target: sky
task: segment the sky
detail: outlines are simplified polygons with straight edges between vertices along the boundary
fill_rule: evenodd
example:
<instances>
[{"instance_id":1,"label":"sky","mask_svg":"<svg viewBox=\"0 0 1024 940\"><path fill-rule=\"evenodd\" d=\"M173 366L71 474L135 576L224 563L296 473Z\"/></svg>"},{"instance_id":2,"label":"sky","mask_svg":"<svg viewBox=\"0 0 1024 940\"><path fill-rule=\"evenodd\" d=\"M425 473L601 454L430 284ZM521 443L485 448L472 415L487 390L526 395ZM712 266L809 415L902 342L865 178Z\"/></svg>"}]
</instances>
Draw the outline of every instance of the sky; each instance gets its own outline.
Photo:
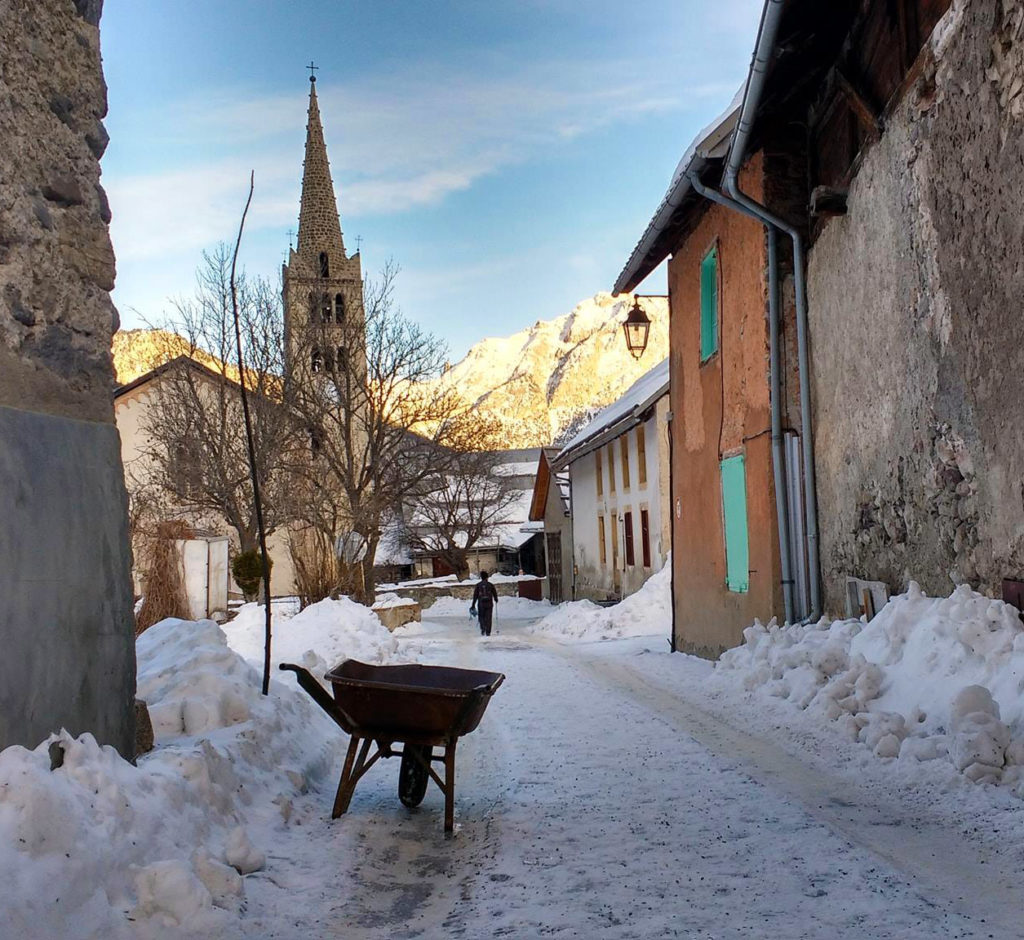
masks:
<instances>
[{"instance_id":1,"label":"sky","mask_svg":"<svg viewBox=\"0 0 1024 940\"><path fill-rule=\"evenodd\" d=\"M113 213L111 232L119 265L115 297L125 329L159 323L177 299L190 295L203 251L235 238L251 170L255 171L255 192L242 247L246 271L276 280L298 215L311 60L317 64L317 89L347 251L361 250L364 273L374 275L390 260L400 267L396 296L404 313L447 341L454 360L485 336L501 336L567 312L579 301L611 286L664 195L674 168L693 136L726 106L747 73L762 0L616 0L450 0L177 0L105 0L101 36L110 110L106 122L111 140L101 166ZM665 293L663 268L641 287L643 293Z\"/></svg>"}]
</instances>

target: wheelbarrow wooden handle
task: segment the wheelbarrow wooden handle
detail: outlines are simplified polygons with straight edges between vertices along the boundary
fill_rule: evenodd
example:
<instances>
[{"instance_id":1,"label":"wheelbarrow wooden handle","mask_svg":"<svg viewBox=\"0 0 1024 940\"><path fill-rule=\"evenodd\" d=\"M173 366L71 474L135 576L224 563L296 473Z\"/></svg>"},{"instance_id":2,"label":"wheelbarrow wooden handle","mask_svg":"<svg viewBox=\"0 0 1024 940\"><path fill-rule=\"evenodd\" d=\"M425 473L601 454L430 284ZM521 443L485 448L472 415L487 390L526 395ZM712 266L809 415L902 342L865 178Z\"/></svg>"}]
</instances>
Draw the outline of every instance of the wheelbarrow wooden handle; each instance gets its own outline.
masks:
<instances>
[{"instance_id":1,"label":"wheelbarrow wooden handle","mask_svg":"<svg viewBox=\"0 0 1024 940\"><path fill-rule=\"evenodd\" d=\"M322 709L347 733L352 734L356 731L356 724L341 707L333 696L329 693L323 687L309 671L299 665L288 663L281 663L278 668L283 671L290 671L295 672L299 686L311 696Z\"/></svg>"}]
</instances>

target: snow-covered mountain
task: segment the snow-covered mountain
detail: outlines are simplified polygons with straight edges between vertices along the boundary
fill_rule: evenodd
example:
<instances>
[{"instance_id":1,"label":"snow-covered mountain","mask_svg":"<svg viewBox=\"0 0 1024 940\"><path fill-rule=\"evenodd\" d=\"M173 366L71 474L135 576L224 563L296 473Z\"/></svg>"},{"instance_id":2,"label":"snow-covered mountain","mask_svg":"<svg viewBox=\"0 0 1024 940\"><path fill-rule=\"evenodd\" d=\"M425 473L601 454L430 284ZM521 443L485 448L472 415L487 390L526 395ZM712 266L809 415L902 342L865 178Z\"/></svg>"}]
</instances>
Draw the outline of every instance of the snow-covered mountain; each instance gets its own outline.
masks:
<instances>
[{"instance_id":1,"label":"snow-covered mountain","mask_svg":"<svg viewBox=\"0 0 1024 940\"><path fill-rule=\"evenodd\" d=\"M531 327L504 338L488 338L474 345L465 357L439 379L494 425L498 440L507 448L545 446L559 441L621 395L634 381L668 355L668 307L666 298L642 297L641 304L651 321L648 349L640 361L634 360L625 346L622 325L633 303L633 295L600 293L579 303L571 312L550 320L539 320Z\"/></svg>"},{"instance_id":2,"label":"snow-covered mountain","mask_svg":"<svg viewBox=\"0 0 1024 940\"><path fill-rule=\"evenodd\" d=\"M532 326L505 338L488 338L474 345L465 357L435 381L452 390L493 429L496 444L509 449L550 445L566 439L601 409L619 397L638 378L665 358L668 352L668 309L666 297L642 297L641 304L651 321L648 349L641 360L634 360L625 346L622 325L633 303L633 296L600 293L579 303L571 312L550 320L539 320ZM114 335L113 354L118 383L125 383L177 355L189 353L186 340L162 330L127 330ZM215 358L198 350L197 359L216 369Z\"/></svg>"}]
</instances>

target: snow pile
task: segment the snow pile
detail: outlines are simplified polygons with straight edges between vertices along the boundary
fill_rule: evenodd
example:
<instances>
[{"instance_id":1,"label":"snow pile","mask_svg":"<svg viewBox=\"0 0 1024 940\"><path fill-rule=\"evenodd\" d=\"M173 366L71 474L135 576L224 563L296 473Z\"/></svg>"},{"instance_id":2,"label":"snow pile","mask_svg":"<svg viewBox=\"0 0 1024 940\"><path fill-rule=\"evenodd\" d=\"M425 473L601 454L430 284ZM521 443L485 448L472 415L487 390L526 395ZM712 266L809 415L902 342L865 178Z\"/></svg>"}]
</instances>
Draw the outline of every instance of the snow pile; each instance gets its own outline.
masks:
<instances>
[{"instance_id":1,"label":"snow pile","mask_svg":"<svg viewBox=\"0 0 1024 940\"><path fill-rule=\"evenodd\" d=\"M334 758L337 735L328 718L294 688L275 684L269 697L260 696L260 676L230 648L216 623L164 620L146 631L137 641L139 697L149 702L157 746L134 766L86 733L76 739L62 731L32 750L13 745L0 753L0 876L5 901L0 907L0 937L29 937L164 936L168 930L222 937L235 922L244 899L243 875L262 867L271 831L288 821L292 798L305 787L308 778L323 775Z\"/></svg>"},{"instance_id":2,"label":"snow pile","mask_svg":"<svg viewBox=\"0 0 1024 940\"><path fill-rule=\"evenodd\" d=\"M378 610L389 609L406 606L417 606L418 602L411 598L404 598L392 592L381 593L376 595L375 601L372 610Z\"/></svg>"},{"instance_id":3,"label":"snow pile","mask_svg":"<svg viewBox=\"0 0 1024 940\"><path fill-rule=\"evenodd\" d=\"M275 612L273 621L272 656L274 668L281 662L299 663L321 679L326 671L344 659L351 658L372 664L388 662L397 658L398 643L372 610L345 597L322 600L292 615ZM265 615L263 606L254 603L243 606L234 620L223 627L231 648L252 663L263 664Z\"/></svg>"},{"instance_id":4,"label":"snow pile","mask_svg":"<svg viewBox=\"0 0 1024 940\"><path fill-rule=\"evenodd\" d=\"M904 594L894 597L870 623L848 620L779 627L773 622L766 627L758 622L744 631L745 644L721 655L714 681L741 684L746 690L766 692L837 723L846 734L870 747L878 757L922 761L945 758L970 779L1018 786L1024 796L1024 630L1015 607L960 586L947 598L928 598L913 581Z\"/></svg>"},{"instance_id":5,"label":"snow pile","mask_svg":"<svg viewBox=\"0 0 1024 940\"><path fill-rule=\"evenodd\" d=\"M671 631L671 564L669 559L661 570L656 573L636 592L612 607L602 607L587 600L564 603L537 623L526 628L532 632L556 635L561 638L581 640L600 640L661 634L669 635Z\"/></svg>"}]
</instances>

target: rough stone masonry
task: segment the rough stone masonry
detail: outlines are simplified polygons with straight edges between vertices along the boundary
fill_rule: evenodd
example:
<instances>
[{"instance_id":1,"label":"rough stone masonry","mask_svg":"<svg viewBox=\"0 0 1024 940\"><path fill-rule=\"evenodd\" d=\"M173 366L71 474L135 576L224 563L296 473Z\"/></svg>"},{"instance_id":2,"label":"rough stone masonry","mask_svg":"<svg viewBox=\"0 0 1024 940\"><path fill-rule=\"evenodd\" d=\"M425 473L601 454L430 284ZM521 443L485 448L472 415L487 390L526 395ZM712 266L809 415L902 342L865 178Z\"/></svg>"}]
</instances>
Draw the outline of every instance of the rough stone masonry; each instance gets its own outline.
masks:
<instances>
[{"instance_id":1,"label":"rough stone masonry","mask_svg":"<svg viewBox=\"0 0 1024 940\"><path fill-rule=\"evenodd\" d=\"M1024 6L999 0L955 0L933 35L920 77L887 120L881 140L867 152L849 193L847 216L830 221L812 250L808 272L823 573L829 609L842 612L844 575L881 579L897 590L911 577L935 595L964 582L999 597L1002 577L1024 578L1024 332L1020 315L1024 290L1024 218L1019 201L1024 187Z\"/></svg>"},{"instance_id":2,"label":"rough stone masonry","mask_svg":"<svg viewBox=\"0 0 1024 940\"><path fill-rule=\"evenodd\" d=\"M134 747L134 636L126 498L112 404L113 374L110 347L118 316L109 296L116 268L108 231L110 209L100 182L99 160L106 146L106 89L101 69L99 27L102 0L0 0L0 646L0 748L18 742L32 747L61 726L74 733L89 731L130 757Z\"/></svg>"}]
</instances>

